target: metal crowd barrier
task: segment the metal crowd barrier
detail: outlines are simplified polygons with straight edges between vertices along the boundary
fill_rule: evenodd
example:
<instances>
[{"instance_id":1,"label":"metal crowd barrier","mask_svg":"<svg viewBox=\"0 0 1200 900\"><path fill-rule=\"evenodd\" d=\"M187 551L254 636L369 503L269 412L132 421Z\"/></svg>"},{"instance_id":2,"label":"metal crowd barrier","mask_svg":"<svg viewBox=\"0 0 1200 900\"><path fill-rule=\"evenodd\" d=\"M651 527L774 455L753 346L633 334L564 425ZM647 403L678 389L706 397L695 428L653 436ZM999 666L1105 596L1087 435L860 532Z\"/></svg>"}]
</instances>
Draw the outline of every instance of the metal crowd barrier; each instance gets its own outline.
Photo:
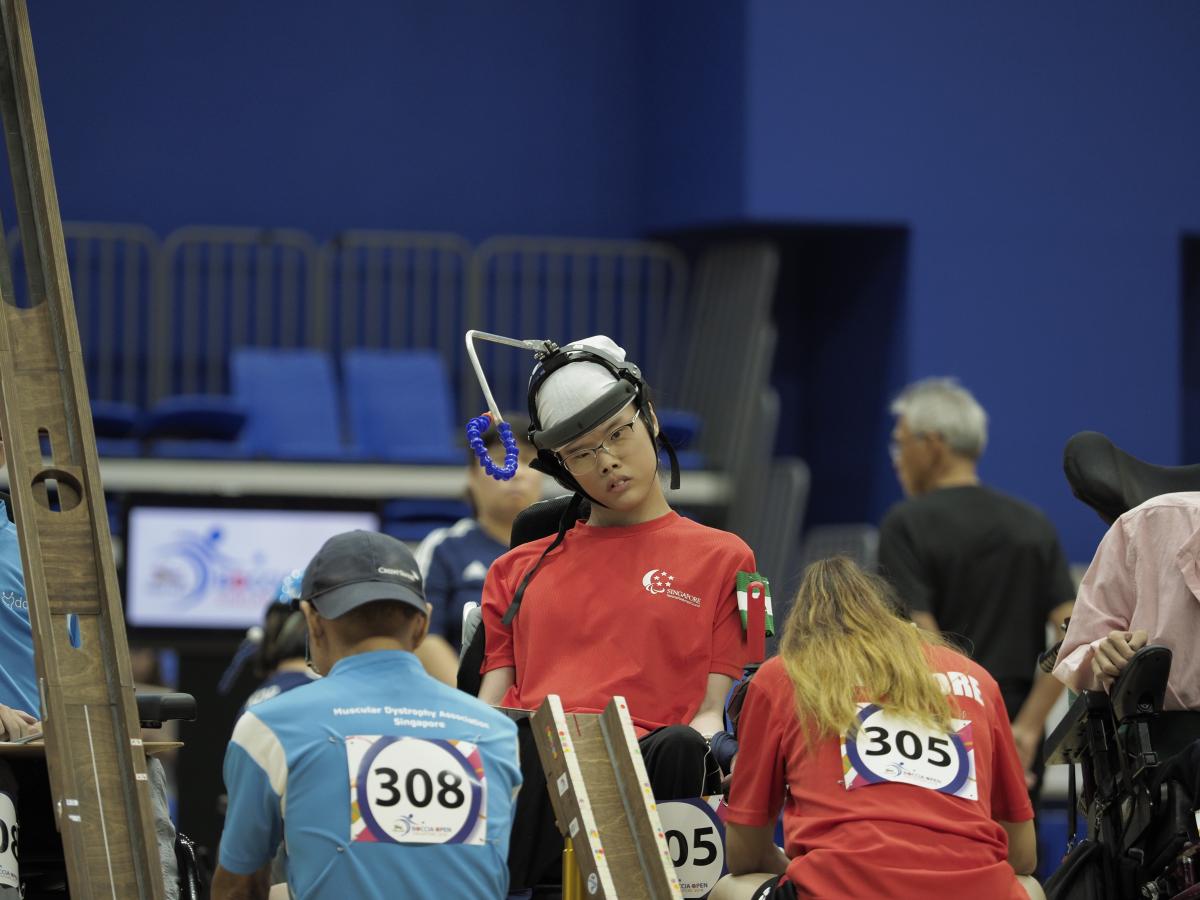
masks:
<instances>
[{"instance_id":1,"label":"metal crowd barrier","mask_svg":"<svg viewBox=\"0 0 1200 900\"><path fill-rule=\"evenodd\" d=\"M228 353L234 347L327 348L325 292L321 291L317 243L305 232L293 229L266 229L190 226L175 231L164 241L153 327L154 358L149 372L151 401L174 393L224 393L228 386Z\"/></svg>"},{"instance_id":2,"label":"metal crowd barrier","mask_svg":"<svg viewBox=\"0 0 1200 900\"><path fill-rule=\"evenodd\" d=\"M500 236L485 241L474 253L466 314L478 329L526 338L547 337L563 341L600 333L608 334L638 363L651 386L666 371L661 351L683 327L687 286L687 260L673 247L649 242ZM500 408L524 412L530 364L529 355L490 345L482 349L481 358ZM478 387L467 382L459 405L465 410L483 407Z\"/></svg>"},{"instance_id":3,"label":"metal crowd barrier","mask_svg":"<svg viewBox=\"0 0 1200 900\"><path fill-rule=\"evenodd\" d=\"M90 394L93 399L145 405L147 397L145 373L152 353L149 324L154 314L156 277L160 256L160 242L151 230L139 224L66 222L63 229ZM11 230L7 238L18 306L31 306L18 229Z\"/></svg>"},{"instance_id":4,"label":"metal crowd barrier","mask_svg":"<svg viewBox=\"0 0 1200 900\"><path fill-rule=\"evenodd\" d=\"M321 248L320 255L328 317L323 326L327 346L339 353L353 347L390 350L437 349L454 379L452 396L461 397L466 388L463 380L474 381L464 356L463 333L469 327L466 310L471 248L464 239L454 234L355 230L342 233ZM473 414L460 409L457 418Z\"/></svg>"}]
</instances>

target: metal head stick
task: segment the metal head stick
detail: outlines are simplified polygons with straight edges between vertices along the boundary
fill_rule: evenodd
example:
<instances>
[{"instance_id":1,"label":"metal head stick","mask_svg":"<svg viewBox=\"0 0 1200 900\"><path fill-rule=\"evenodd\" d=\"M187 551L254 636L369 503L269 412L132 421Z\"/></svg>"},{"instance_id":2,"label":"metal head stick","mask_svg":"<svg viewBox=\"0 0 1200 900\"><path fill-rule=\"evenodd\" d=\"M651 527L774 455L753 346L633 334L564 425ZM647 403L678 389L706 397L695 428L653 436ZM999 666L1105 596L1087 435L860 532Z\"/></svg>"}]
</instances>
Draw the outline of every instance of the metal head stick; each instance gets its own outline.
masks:
<instances>
[{"instance_id":1,"label":"metal head stick","mask_svg":"<svg viewBox=\"0 0 1200 900\"><path fill-rule=\"evenodd\" d=\"M493 422L498 425L503 420L479 361L474 341L480 339L519 349L526 349L536 353L545 353L555 348L554 342L547 340L521 340L476 330L468 330L465 335L467 353L484 396Z\"/></svg>"},{"instance_id":2,"label":"metal head stick","mask_svg":"<svg viewBox=\"0 0 1200 900\"><path fill-rule=\"evenodd\" d=\"M558 349L550 340L519 340L476 330L468 330L465 335L467 353L488 406L488 412L468 421L466 428L468 444L475 453L482 467L496 480L507 480L512 478L516 471L519 452L510 425L504 421L486 379L479 361L474 341L480 339L519 349L530 350L540 357ZM502 467L492 461L482 438L490 423L495 425L505 448L505 462Z\"/></svg>"}]
</instances>

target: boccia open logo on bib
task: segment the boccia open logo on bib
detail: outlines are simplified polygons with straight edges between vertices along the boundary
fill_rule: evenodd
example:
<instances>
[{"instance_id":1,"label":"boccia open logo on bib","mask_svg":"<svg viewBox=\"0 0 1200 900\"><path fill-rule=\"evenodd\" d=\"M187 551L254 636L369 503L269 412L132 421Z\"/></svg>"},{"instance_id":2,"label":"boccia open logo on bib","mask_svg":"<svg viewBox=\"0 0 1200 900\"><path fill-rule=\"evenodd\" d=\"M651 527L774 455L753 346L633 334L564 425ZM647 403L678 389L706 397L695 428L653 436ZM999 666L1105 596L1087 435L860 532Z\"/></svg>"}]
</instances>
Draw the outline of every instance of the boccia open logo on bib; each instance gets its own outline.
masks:
<instances>
[{"instance_id":1,"label":"boccia open logo on bib","mask_svg":"<svg viewBox=\"0 0 1200 900\"><path fill-rule=\"evenodd\" d=\"M903 783L973 800L978 799L972 724L969 720L951 719L952 731L947 733L890 713L876 704L859 702L858 727L841 739L844 784L847 790L883 783Z\"/></svg>"}]
</instances>

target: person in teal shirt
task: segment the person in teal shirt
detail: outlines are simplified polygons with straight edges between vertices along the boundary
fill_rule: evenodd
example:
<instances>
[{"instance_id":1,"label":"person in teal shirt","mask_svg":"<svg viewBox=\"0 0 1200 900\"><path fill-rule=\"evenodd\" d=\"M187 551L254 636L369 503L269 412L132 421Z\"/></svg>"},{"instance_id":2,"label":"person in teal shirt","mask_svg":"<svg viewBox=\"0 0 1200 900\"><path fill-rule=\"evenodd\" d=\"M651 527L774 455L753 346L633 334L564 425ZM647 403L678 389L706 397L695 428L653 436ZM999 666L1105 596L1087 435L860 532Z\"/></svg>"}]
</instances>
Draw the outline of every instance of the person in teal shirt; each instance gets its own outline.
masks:
<instances>
[{"instance_id":1,"label":"person in teal shirt","mask_svg":"<svg viewBox=\"0 0 1200 900\"><path fill-rule=\"evenodd\" d=\"M39 730L40 707L34 658L33 639L16 527L10 519L9 498L0 492L0 726L4 727L0 738L10 741L26 736Z\"/></svg>"},{"instance_id":2,"label":"person in teal shirt","mask_svg":"<svg viewBox=\"0 0 1200 900\"><path fill-rule=\"evenodd\" d=\"M212 891L213 900L267 896L269 866L281 842L287 846L287 884L293 896L308 898L504 898L508 883L507 859L515 796L521 782L515 724L503 714L427 675L414 652L428 630L428 610L416 561L402 542L378 533L357 531L331 537L307 566L298 603L307 623L312 665L323 678L253 706L238 718L223 767L229 804Z\"/></svg>"}]
</instances>

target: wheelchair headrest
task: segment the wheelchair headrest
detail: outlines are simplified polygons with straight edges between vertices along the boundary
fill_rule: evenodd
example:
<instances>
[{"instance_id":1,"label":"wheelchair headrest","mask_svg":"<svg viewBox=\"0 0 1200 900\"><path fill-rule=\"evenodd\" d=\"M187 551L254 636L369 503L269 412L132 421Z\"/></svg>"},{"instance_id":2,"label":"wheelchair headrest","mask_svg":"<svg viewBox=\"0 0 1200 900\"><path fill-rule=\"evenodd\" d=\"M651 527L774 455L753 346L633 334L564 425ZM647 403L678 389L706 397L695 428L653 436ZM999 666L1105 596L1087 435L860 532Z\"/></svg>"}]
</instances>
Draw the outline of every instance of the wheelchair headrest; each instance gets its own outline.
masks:
<instances>
[{"instance_id":1,"label":"wheelchair headrest","mask_svg":"<svg viewBox=\"0 0 1200 900\"><path fill-rule=\"evenodd\" d=\"M1172 660L1172 651L1165 646L1149 645L1136 652L1111 688L1110 695L1114 716L1117 722L1123 722L1130 718L1156 715L1162 712L1166 688Z\"/></svg>"},{"instance_id":2,"label":"wheelchair headrest","mask_svg":"<svg viewBox=\"0 0 1200 900\"><path fill-rule=\"evenodd\" d=\"M1064 471L1075 496L1096 511L1109 525L1127 511L1160 494L1200 490L1200 465L1169 467L1149 464L1119 449L1103 434L1088 431L1076 434L1066 444L1063 463Z\"/></svg>"},{"instance_id":3,"label":"wheelchair headrest","mask_svg":"<svg viewBox=\"0 0 1200 900\"><path fill-rule=\"evenodd\" d=\"M562 517L572 498L570 494L536 502L520 512L514 520L510 537L510 549L535 540L555 534L559 528ZM588 504L584 502L576 519L585 519L589 514Z\"/></svg>"}]
</instances>

